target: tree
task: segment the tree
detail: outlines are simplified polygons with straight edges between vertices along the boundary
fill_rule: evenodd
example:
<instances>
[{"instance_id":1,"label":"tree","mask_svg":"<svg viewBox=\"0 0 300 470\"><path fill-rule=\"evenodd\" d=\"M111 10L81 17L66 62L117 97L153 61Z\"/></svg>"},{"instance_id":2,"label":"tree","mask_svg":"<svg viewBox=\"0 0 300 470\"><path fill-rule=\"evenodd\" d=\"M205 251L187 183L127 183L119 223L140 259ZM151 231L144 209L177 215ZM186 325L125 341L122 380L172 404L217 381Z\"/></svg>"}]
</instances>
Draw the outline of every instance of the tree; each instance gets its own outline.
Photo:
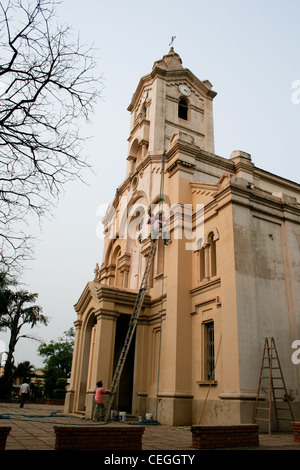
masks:
<instances>
[{"instance_id":1,"label":"tree","mask_svg":"<svg viewBox=\"0 0 300 470\"><path fill-rule=\"evenodd\" d=\"M54 391L57 387L57 379L69 378L71 371L74 342L74 328L70 328L68 331L64 332L64 336L55 341L52 340L49 344L43 343L37 348L40 355L45 357L44 363L45 369L44 368L45 386L45 394L51 398L53 397Z\"/></svg>"},{"instance_id":2,"label":"tree","mask_svg":"<svg viewBox=\"0 0 300 470\"><path fill-rule=\"evenodd\" d=\"M55 14L56 0L0 0L0 45L1 49L0 72L0 262L7 266L20 266L25 259L31 256L31 236L26 226L29 217L34 214L40 217L49 211L65 183L72 179L81 178L82 169L90 167L82 155L82 145L85 140L81 133L83 121L88 123L96 100L100 93L97 87L100 81L92 75L96 64L93 47L81 45L79 39L75 41L70 27L56 24Z\"/></svg>"},{"instance_id":3,"label":"tree","mask_svg":"<svg viewBox=\"0 0 300 470\"><path fill-rule=\"evenodd\" d=\"M16 285L16 281L12 278L9 276L8 272L0 272L0 316L2 316L8 312L8 308L11 301L12 292L9 287L15 285Z\"/></svg>"},{"instance_id":4,"label":"tree","mask_svg":"<svg viewBox=\"0 0 300 470\"><path fill-rule=\"evenodd\" d=\"M14 378L19 377L20 377L23 379L29 379L36 376L35 372L35 368L29 361L25 361L18 364L14 371Z\"/></svg>"},{"instance_id":5,"label":"tree","mask_svg":"<svg viewBox=\"0 0 300 470\"><path fill-rule=\"evenodd\" d=\"M14 370L13 375L13 382L16 382L16 379L21 379L21 384L25 379L29 380L31 389L30 393L30 397L34 399L34 398L43 396L43 392L44 384L43 377L39 374L36 373L35 368L29 361L23 361L25 362L20 362Z\"/></svg>"},{"instance_id":6,"label":"tree","mask_svg":"<svg viewBox=\"0 0 300 470\"><path fill-rule=\"evenodd\" d=\"M10 392L13 377L14 361L14 352L17 344L20 338L25 338L36 339L35 337L27 334L23 334L22 330L25 325L29 325L31 329L39 324L48 325L48 318L42 314L42 308L35 303L38 297L38 293L31 293L25 290L14 290L10 288L10 282L7 277L6 273L0 275L0 304L1 308L0 313L0 331L10 330L10 336L6 362L2 379L2 392L7 396Z\"/></svg>"}]
</instances>

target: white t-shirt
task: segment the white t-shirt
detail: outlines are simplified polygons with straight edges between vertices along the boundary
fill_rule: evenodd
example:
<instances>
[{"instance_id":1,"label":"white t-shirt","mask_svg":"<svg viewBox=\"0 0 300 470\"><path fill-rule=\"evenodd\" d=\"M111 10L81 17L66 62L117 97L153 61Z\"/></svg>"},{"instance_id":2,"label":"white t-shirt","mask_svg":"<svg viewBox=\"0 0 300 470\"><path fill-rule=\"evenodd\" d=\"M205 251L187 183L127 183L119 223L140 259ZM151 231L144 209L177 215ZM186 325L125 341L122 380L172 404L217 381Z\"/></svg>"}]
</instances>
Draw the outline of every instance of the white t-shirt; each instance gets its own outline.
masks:
<instances>
[{"instance_id":1,"label":"white t-shirt","mask_svg":"<svg viewBox=\"0 0 300 470\"><path fill-rule=\"evenodd\" d=\"M30 392L30 388L29 384L25 383L23 383L20 388L20 393L28 393Z\"/></svg>"}]
</instances>

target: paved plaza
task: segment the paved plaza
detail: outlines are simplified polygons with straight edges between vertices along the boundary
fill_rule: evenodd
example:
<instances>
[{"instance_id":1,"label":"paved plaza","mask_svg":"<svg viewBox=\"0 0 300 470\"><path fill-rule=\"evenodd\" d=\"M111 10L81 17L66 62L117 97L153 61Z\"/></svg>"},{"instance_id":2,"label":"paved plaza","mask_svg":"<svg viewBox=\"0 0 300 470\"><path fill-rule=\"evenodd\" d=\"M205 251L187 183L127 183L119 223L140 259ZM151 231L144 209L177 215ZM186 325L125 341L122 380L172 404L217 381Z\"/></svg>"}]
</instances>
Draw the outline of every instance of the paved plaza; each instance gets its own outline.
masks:
<instances>
[{"instance_id":1,"label":"paved plaza","mask_svg":"<svg viewBox=\"0 0 300 470\"><path fill-rule=\"evenodd\" d=\"M95 423L91 420L87 420L71 415L66 415L61 407L52 405L26 404L22 410L17 403L0 403L0 426L10 426L11 430L6 442L6 450L28 450L32 451L37 450L55 450L55 439L54 426L59 425L84 425L99 426L99 423ZM191 427L185 426L146 425L143 437L143 450L160 451L158 450L198 452L192 446L192 438ZM267 434L259 434L259 446L248 450L300 450L300 443L296 443L292 433L275 433L270 436ZM102 424L104 426L122 426L125 424L118 422Z\"/></svg>"}]
</instances>

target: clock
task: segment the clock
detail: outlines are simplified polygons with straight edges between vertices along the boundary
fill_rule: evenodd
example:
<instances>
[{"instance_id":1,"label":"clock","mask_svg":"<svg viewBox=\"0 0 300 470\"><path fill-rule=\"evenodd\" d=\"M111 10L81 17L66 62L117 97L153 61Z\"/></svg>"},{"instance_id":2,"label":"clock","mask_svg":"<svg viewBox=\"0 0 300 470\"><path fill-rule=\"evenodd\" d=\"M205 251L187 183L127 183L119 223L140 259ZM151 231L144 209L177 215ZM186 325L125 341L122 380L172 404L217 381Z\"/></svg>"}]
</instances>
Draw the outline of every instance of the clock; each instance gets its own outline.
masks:
<instances>
[{"instance_id":1,"label":"clock","mask_svg":"<svg viewBox=\"0 0 300 470\"><path fill-rule=\"evenodd\" d=\"M180 85L179 88L180 93L184 95L184 96L188 96L192 93L191 92L188 86L184 85Z\"/></svg>"}]
</instances>

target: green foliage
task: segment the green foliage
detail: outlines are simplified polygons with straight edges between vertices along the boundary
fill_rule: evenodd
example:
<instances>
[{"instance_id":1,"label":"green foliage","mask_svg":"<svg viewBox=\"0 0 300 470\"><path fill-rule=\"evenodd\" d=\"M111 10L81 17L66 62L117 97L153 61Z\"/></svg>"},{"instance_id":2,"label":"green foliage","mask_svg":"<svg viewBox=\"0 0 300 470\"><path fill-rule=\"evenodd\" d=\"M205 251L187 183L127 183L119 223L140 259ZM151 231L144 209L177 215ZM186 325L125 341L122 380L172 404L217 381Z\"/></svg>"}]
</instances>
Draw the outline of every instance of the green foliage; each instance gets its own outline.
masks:
<instances>
[{"instance_id":1,"label":"green foliage","mask_svg":"<svg viewBox=\"0 0 300 470\"><path fill-rule=\"evenodd\" d=\"M23 333L23 327L28 324L31 329L40 324L48 325L48 318L42 314L42 308L35 303L38 297L38 293L31 293L22 289L18 289L18 282L14 279L10 278L7 272L0 272L0 331L10 331L10 335L8 347L7 357L5 365L1 389L0 390L1 398L9 398L12 385L14 367L14 352L17 344L20 338L26 338L35 339L34 337Z\"/></svg>"},{"instance_id":2,"label":"green foliage","mask_svg":"<svg viewBox=\"0 0 300 470\"><path fill-rule=\"evenodd\" d=\"M31 390L30 397L33 400L38 397L39 398L43 396L44 381L40 376L36 374L34 366L28 361L25 361L18 364L13 373L14 382L18 378L22 379L26 379L29 381Z\"/></svg>"},{"instance_id":3,"label":"green foliage","mask_svg":"<svg viewBox=\"0 0 300 470\"><path fill-rule=\"evenodd\" d=\"M28 361L24 361L24 362L19 363L17 367L15 369L13 374L14 378L20 377L21 378L26 378L30 380L30 378L35 377L35 375L36 375L34 371L35 369L33 365Z\"/></svg>"},{"instance_id":4,"label":"green foliage","mask_svg":"<svg viewBox=\"0 0 300 470\"><path fill-rule=\"evenodd\" d=\"M64 390L67 385L67 379L65 378L58 378L56 382L56 385L58 389L60 389Z\"/></svg>"},{"instance_id":5,"label":"green foliage","mask_svg":"<svg viewBox=\"0 0 300 470\"><path fill-rule=\"evenodd\" d=\"M49 344L44 343L39 346L38 351L40 355L45 357L44 361L45 393L49 398L54 398L54 390L60 390L65 387L66 386L67 378L70 376L71 370L74 342L74 329L72 328L64 333L64 337L60 337L57 342L52 340ZM60 385L64 379L65 381L63 387Z\"/></svg>"},{"instance_id":6,"label":"green foliage","mask_svg":"<svg viewBox=\"0 0 300 470\"><path fill-rule=\"evenodd\" d=\"M65 397L66 392L67 380L66 378L58 378L56 382L57 389L56 387L53 392L54 398L59 399L64 399Z\"/></svg>"},{"instance_id":7,"label":"green foliage","mask_svg":"<svg viewBox=\"0 0 300 470\"><path fill-rule=\"evenodd\" d=\"M61 389L54 389L53 393L53 397L57 399L64 399L65 397L66 391Z\"/></svg>"},{"instance_id":8,"label":"green foliage","mask_svg":"<svg viewBox=\"0 0 300 470\"><path fill-rule=\"evenodd\" d=\"M30 383L31 391L31 397L34 401L35 398L42 398L44 394L44 383L43 379L38 379L34 382Z\"/></svg>"},{"instance_id":9,"label":"green foliage","mask_svg":"<svg viewBox=\"0 0 300 470\"><path fill-rule=\"evenodd\" d=\"M0 399L6 399L10 397L11 391L11 383L7 381L6 377L5 376L1 376L0 379Z\"/></svg>"}]
</instances>

